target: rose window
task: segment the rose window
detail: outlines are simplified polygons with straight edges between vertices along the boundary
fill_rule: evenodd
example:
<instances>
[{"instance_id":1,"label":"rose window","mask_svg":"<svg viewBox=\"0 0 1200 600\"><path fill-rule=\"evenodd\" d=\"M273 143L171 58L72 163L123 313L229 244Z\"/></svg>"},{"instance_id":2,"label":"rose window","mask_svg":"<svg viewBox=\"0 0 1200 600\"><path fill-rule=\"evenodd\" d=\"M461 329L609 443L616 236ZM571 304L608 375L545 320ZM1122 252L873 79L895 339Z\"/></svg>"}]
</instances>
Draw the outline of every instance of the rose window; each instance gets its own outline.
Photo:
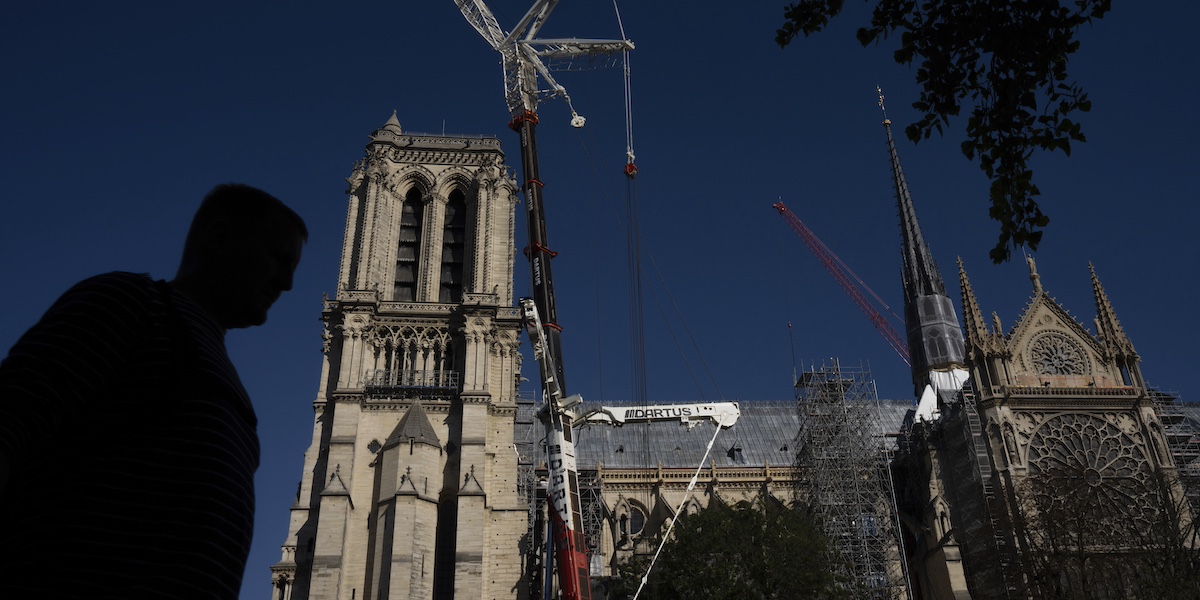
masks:
<instances>
[{"instance_id":1,"label":"rose window","mask_svg":"<svg viewBox=\"0 0 1200 600\"><path fill-rule=\"evenodd\" d=\"M1113 525L1119 520L1147 525L1152 511L1150 469L1144 453L1138 444L1112 424L1093 416L1078 414L1066 414L1049 419L1031 437L1028 452L1033 498L1036 508L1045 518L1053 520L1077 517L1090 519L1098 526L1102 521Z\"/></svg>"},{"instance_id":2,"label":"rose window","mask_svg":"<svg viewBox=\"0 0 1200 600\"><path fill-rule=\"evenodd\" d=\"M1085 351L1073 340L1064 334L1056 332L1048 332L1037 337L1030 346L1030 353L1034 367L1040 374L1059 375L1084 375L1089 371L1088 362Z\"/></svg>"}]
</instances>

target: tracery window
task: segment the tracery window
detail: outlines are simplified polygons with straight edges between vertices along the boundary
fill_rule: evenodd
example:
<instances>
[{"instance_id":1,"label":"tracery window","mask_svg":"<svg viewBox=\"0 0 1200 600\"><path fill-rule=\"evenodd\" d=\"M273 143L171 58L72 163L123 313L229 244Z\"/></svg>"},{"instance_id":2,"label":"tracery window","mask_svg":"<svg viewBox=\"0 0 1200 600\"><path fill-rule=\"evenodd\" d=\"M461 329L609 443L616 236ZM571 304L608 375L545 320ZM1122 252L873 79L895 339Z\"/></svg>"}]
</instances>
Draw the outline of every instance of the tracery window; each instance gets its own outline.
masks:
<instances>
[{"instance_id":1,"label":"tracery window","mask_svg":"<svg viewBox=\"0 0 1200 600\"><path fill-rule=\"evenodd\" d=\"M423 205L421 190L413 187L406 195L401 205L400 225L393 299L397 301L415 301L418 281Z\"/></svg>"},{"instance_id":2,"label":"tracery window","mask_svg":"<svg viewBox=\"0 0 1200 600\"><path fill-rule=\"evenodd\" d=\"M942 327L938 326L930 326L925 332L925 342L927 355L930 361L934 363L941 363L949 360L949 347Z\"/></svg>"},{"instance_id":3,"label":"tracery window","mask_svg":"<svg viewBox=\"0 0 1200 600\"><path fill-rule=\"evenodd\" d=\"M1038 373L1050 375L1083 375L1090 372L1090 366L1084 350L1079 344L1063 333L1051 331L1042 334L1035 338L1030 345L1030 356L1033 365Z\"/></svg>"},{"instance_id":4,"label":"tracery window","mask_svg":"<svg viewBox=\"0 0 1200 600\"><path fill-rule=\"evenodd\" d=\"M1084 414L1064 414L1049 419L1031 435L1028 453L1034 505L1043 520L1061 523L1085 518L1094 528L1117 532L1131 525L1139 529L1149 526L1156 503L1153 498L1150 466L1140 445L1114 425L1100 418ZM1074 535L1081 533L1072 530L1060 533Z\"/></svg>"},{"instance_id":5,"label":"tracery window","mask_svg":"<svg viewBox=\"0 0 1200 600\"><path fill-rule=\"evenodd\" d=\"M632 505L630 507L630 514L629 533L632 537L641 534L645 526L646 520L646 515L640 507Z\"/></svg>"}]
</instances>

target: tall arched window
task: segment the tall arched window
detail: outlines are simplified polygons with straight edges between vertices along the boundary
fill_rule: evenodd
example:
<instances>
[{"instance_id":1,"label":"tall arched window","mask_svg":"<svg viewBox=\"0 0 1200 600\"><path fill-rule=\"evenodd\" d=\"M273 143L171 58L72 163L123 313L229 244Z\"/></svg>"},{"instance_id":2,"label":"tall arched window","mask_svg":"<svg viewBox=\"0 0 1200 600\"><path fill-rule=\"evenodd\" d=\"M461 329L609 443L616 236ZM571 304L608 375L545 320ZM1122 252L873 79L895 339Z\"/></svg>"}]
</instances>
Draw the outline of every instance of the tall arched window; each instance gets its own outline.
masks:
<instances>
[{"instance_id":1,"label":"tall arched window","mask_svg":"<svg viewBox=\"0 0 1200 600\"><path fill-rule=\"evenodd\" d=\"M461 301L463 289L463 270L466 242L467 209L464 192L456 189L450 193L445 211L440 282L439 303L456 303Z\"/></svg>"},{"instance_id":2,"label":"tall arched window","mask_svg":"<svg viewBox=\"0 0 1200 600\"><path fill-rule=\"evenodd\" d=\"M397 301L415 301L417 285L419 263L423 204L420 190L413 187L406 195L401 207L400 225L394 293L393 299Z\"/></svg>"}]
</instances>

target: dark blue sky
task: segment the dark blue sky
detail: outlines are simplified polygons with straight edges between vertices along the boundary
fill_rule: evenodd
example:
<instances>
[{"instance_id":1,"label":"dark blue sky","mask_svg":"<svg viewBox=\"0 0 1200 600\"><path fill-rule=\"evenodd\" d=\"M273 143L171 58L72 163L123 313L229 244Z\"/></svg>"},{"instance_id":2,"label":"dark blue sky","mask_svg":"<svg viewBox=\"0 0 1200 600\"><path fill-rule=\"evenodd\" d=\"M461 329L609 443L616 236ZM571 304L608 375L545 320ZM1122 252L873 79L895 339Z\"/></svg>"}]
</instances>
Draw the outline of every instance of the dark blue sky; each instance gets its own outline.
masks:
<instances>
[{"instance_id":1,"label":"dark blue sky","mask_svg":"<svg viewBox=\"0 0 1200 600\"><path fill-rule=\"evenodd\" d=\"M0 346L7 348L63 290L82 277L118 268L171 277L191 214L206 189L222 181L244 181L276 193L306 218L313 233L292 292L281 299L265 328L231 333L229 348L257 405L263 448L256 538L244 590L245 599L269 598L269 565L277 561L311 429L320 360L320 293L334 291L346 209L345 181L371 133L395 111L406 131L498 135L519 171L515 134L507 129L498 56L467 26L452 2L46 2L0 4L0 198L0 281L4 281ZM883 86L897 131L915 118L913 70L892 63L890 47L862 49L852 33L865 19L865 3L851 2L831 30L782 51L772 43L784 2L731 4L630 3L622 7L626 33L638 44L632 58L635 141L644 246L659 268L646 274L647 370L651 400L774 400L790 398L792 361L786 324L793 322L795 351L803 364L834 357L871 366L883 397L911 396L906 368L770 207L781 198L873 288L900 312L898 229L875 86ZM1200 10L1192 2L1170 1L1147 8L1124 2L1084 35L1070 71L1089 90L1095 109L1080 118L1090 142L1034 162L1044 210L1053 218L1037 258L1044 287L1090 328L1093 309L1086 263L1093 261L1153 384L1200 400L1192 374L1200 358L1189 323L1198 288L1197 98L1200 63L1190 41ZM628 286L624 234L616 216L625 200L623 91L618 69L561 75L588 127L573 131L562 102L544 104L539 132L549 228L570 389L592 400L629 398ZM993 267L987 259L997 228L987 217L986 179L958 153L958 129L916 146L901 138L899 150L924 231L957 299L956 256L962 256L982 306L1010 327L1032 292L1023 261ZM562 3L543 33L548 37L617 37L611 3ZM507 1L493 4L502 25L510 28L529 5ZM672 336L684 343L698 386L680 357Z\"/></svg>"}]
</instances>

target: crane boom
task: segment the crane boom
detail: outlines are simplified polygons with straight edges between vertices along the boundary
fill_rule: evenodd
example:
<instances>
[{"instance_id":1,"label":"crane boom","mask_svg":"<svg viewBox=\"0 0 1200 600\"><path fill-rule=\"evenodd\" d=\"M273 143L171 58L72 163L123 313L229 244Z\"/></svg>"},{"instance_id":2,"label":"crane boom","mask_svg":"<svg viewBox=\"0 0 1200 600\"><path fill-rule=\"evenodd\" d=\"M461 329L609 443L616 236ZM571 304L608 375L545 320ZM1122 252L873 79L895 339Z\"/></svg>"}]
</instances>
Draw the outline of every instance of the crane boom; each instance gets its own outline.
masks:
<instances>
[{"instance_id":1,"label":"crane boom","mask_svg":"<svg viewBox=\"0 0 1200 600\"><path fill-rule=\"evenodd\" d=\"M781 201L773 205L797 235L843 289L866 315L872 324L907 365L911 366L909 354L906 343L896 329L890 325L879 311L872 305L839 265L840 261L800 219Z\"/></svg>"},{"instance_id":2,"label":"crane boom","mask_svg":"<svg viewBox=\"0 0 1200 600\"><path fill-rule=\"evenodd\" d=\"M711 420L720 428L731 428L740 417L740 408L736 402L709 403L666 405L623 406L603 406L588 412L579 417L578 421L606 423L618 426L631 422L642 422L668 420L677 420L691 428L704 420Z\"/></svg>"}]
</instances>

